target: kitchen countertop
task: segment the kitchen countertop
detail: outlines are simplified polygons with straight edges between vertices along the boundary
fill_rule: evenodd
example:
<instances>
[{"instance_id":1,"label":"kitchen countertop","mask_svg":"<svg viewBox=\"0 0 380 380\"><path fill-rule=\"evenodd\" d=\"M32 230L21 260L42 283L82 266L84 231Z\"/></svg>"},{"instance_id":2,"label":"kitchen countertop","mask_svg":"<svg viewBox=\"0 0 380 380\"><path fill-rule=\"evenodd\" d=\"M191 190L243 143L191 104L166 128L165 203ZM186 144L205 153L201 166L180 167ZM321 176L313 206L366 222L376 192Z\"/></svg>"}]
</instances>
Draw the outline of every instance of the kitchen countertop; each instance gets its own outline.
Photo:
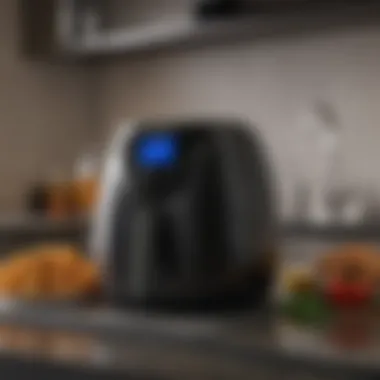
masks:
<instances>
[{"instance_id":1,"label":"kitchen countertop","mask_svg":"<svg viewBox=\"0 0 380 380\"><path fill-rule=\"evenodd\" d=\"M62 379L68 377L84 380L88 378L105 379L131 378L135 379L253 379L290 379L295 380L364 379L380 376L380 348L359 353L333 352L318 342L315 332L302 331L286 323L273 312L259 312L225 316L179 317L159 314L151 315L116 309L58 305L48 307L43 305L25 305L4 301L0 305L0 370L14 380L31 377ZM303 224L289 223L282 229L283 235L297 241L299 237L316 239L312 248L307 241L307 256L303 241L298 244L290 242L284 266L295 263L308 264L323 250L323 243L318 242L322 238L345 238L349 237L379 240L378 225L353 227L317 228ZM0 219L0 232L5 238L29 233L44 237L60 231L84 231L87 223L82 220L55 222L26 217L4 217Z\"/></svg>"},{"instance_id":2,"label":"kitchen countertop","mask_svg":"<svg viewBox=\"0 0 380 380\"><path fill-rule=\"evenodd\" d=\"M65 233L69 232L84 233L89 226L89 222L87 218L72 218L60 220L56 220L25 214L0 214L0 237L14 234L18 235L28 233L32 234L55 233L60 232ZM379 238L380 234L380 221L376 223L356 224L358 225L324 224L318 225L305 222L289 221L285 221L279 224L279 234L283 237L294 237L301 236L306 237L333 238L345 238L349 237L363 239L375 237Z\"/></svg>"},{"instance_id":3,"label":"kitchen countertop","mask_svg":"<svg viewBox=\"0 0 380 380\"><path fill-rule=\"evenodd\" d=\"M340 225L342 224L314 224L303 221L291 221L287 220L280 223L279 232L281 237L296 237L300 236L307 237L332 238L344 238L348 237L359 238L365 238L380 237L380 221L371 223ZM34 234L61 232L72 232L83 233L87 230L89 223L88 218L72 218L60 220L53 220L48 218L35 216L26 214L8 214L0 213L0 237L8 234L36 233Z\"/></svg>"},{"instance_id":4,"label":"kitchen countertop","mask_svg":"<svg viewBox=\"0 0 380 380\"><path fill-rule=\"evenodd\" d=\"M291 328L269 311L220 316L181 316L156 314L152 315L104 308L57 306L53 307L20 305L6 301L0 305L0 370L5 366L12 367L11 379L23 378L21 372L29 367L43 376L69 371L73 376L103 378L131 378L194 379L288 379L363 379L380 374L380 351L369 355L346 352L323 352L316 346L310 345L300 333L291 333Z\"/></svg>"},{"instance_id":5,"label":"kitchen countertop","mask_svg":"<svg viewBox=\"0 0 380 380\"><path fill-rule=\"evenodd\" d=\"M33 215L23 214L0 214L0 233L5 232L17 232L19 233L27 231L38 232L45 232L61 230L75 230L84 229L88 224L86 218L71 218L59 220L55 220L43 217L38 217Z\"/></svg>"}]
</instances>

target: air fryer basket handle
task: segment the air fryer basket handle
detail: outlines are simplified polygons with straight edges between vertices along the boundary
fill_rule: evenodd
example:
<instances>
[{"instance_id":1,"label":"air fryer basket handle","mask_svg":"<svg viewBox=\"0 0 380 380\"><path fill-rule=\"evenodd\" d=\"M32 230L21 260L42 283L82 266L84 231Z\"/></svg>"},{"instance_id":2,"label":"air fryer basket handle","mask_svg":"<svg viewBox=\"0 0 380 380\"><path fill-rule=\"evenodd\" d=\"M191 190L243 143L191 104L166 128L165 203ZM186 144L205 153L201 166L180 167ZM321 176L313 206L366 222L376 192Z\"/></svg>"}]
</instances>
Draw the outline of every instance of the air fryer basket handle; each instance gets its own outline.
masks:
<instances>
[{"instance_id":1,"label":"air fryer basket handle","mask_svg":"<svg viewBox=\"0 0 380 380\"><path fill-rule=\"evenodd\" d=\"M154 262L154 248L157 224L157 216L154 208L152 204L139 201L135 206L133 211L134 215L131 219L131 223L129 233L129 242L127 242L128 252L125 253L128 255L128 285L128 293L134 297L145 298L150 290L152 281L153 271L152 265Z\"/></svg>"},{"instance_id":2,"label":"air fryer basket handle","mask_svg":"<svg viewBox=\"0 0 380 380\"><path fill-rule=\"evenodd\" d=\"M208 159L207 147L203 145L199 145L193 152L189 160L189 170L187 179L184 185L184 192L182 198L182 213L176 213L177 219L176 227L177 232L176 236L180 237L181 242L187 241L188 245L185 250L184 248L177 250L183 254L180 259L181 265L181 272L185 279L191 281L195 280L195 276L199 276L202 271L202 250L201 243L202 225L201 221L202 215L202 207L199 203L203 196L205 176L207 176L206 170Z\"/></svg>"}]
</instances>

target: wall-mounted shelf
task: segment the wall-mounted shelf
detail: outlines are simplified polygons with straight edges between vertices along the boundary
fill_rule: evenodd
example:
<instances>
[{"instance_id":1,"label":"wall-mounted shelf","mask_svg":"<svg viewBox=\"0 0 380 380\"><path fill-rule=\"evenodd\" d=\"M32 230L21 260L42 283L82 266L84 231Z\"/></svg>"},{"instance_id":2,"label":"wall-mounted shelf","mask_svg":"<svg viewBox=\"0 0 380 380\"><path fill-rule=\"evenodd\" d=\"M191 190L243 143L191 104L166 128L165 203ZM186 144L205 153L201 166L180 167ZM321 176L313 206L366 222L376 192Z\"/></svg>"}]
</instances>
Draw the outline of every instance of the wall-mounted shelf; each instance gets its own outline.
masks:
<instances>
[{"instance_id":1,"label":"wall-mounted shelf","mask_svg":"<svg viewBox=\"0 0 380 380\"><path fill-rule=\"evenodd\" d=\"M76 47L75 54L87 58L141 52L157 51L162 49L179 48L229 42L236 42L249 39L274 35L279 36L291 33L330 29L339 27L363 24L366 25L372 23L380 24L380 4L369 3L364 5L351 5L344 8L328 9L314 9L284 13L278 13L274 11L270 13L235 18L223 21L201 21L194 19L152 24L144 26L120 28L93 34L84 39Z\"/></svg>"},{"instance_id":2,"label":"wall-mounted shelf","mask_svg":"<svg viewBox=\"0 0 380 380\"><path fill-rule=\"evenodd\" d=\"M165 49L174 49L218 43L235 42L266 36L278 36L317 30L322 31L340 27L356 25L380 24L380 2L368 0L341 2L339 6L310 6L299 9L293 7L286 11L274 8L269 11L264 11L248 16L235 16L225 20L214 21L199 20L193 14L171 20L143 23L117 28L104 27L104 22L97 12L102 12L104 5L101 1L75 0L70 0L75 6L70 8L75 10L74 20L68 21L67 2L55 0L57 6L66 6L66 12L63 8L57 12L57 22L61 27L71 25L72 31L65 30L65 43L60 45L58 52L62 58L77 59L86 59L141 52L155 52Z\"/></svg>"}]
</instances>

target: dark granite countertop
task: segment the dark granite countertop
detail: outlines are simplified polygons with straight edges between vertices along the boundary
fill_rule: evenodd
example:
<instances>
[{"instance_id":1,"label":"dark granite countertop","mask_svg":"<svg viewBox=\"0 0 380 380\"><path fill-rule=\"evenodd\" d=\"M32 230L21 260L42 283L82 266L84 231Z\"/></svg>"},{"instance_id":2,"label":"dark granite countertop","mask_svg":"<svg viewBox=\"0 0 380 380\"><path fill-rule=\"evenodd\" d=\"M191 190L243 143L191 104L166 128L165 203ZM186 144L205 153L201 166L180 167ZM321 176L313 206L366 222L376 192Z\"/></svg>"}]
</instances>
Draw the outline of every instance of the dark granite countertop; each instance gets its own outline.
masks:
<instances>
[{"instance_id":1,"label":"dark granite countertop","mask_svg":"<svg viewBox=\"0 0 380 380\"><path fill-rule=\"evenodd\" d=\"M23 232L27 231L38 232L45 232L61 230L75 230L84 229L88 224L86 218L76 218L58 219L56 220L44 217L40 217L28 214L0 214L0 232Z\"/></svg>"},{"instance_id":2,"label":"dark granite countertop","mask_svg":"<svg viewBox=\"0 0 380 380\"><path fill-rule=\"evenodd\" d=\"M127 378L200 379L288 379L363 379L380 374L380 350L360 353L346 352L330 352L316 343L306 342L307 334L303 336L276 318L269 312L250 313L224 316L180 317L157 314L146 314L101 308L80 308L64 306L47 307L22 305L13 303L2 303L0 309L0 367L13 365L12 379L17 378L16 372L30 367L42 374L67 371L83 379L85 374L89 377Z\"/></svg>"},{"instance_id":3,"label":"dark granite countertop","mask_svg":"<svg viewBox=\"0 0 380 380\"><path fill-rule=\"evenodd\" d=\"M282 237L293 237L316 238L332 240L337 239L360 239L366 240L371 239L380 240L380 221L375 223L347 224L348 225L338 224L313 224L305 222L297 222L287 222L282 224L280 229Z\"/></svg>"},{"instance_id":4,"label":"dark granite countertop","mask_svg":"<svg viewBox=\"0 0 380 380\"><path fill-rule=\"evenodd\" d=\"M59 236L84 235L88 229L89 223L88 218L74 218L63 220L53 220L46 218L25 214L0 214L0 238L7 238L27 236L45 237L54 236ZM376 222L357 224L349 224L345 225L339 224L313 224L306 221L289 221L284 221L279 224L279 232L281 237L307 237L327 239L341 238L376 239L380 239L380 220Z\"/></svg>"}]
</instances>

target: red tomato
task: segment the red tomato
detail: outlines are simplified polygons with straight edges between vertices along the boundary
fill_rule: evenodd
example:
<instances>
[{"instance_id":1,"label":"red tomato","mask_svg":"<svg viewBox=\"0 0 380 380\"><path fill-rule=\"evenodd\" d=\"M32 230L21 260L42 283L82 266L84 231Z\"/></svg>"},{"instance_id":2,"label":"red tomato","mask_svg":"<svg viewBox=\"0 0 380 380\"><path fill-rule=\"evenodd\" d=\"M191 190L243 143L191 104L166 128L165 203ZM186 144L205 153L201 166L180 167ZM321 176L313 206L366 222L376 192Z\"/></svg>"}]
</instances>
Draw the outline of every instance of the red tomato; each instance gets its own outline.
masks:
<instances>
[{"instance_id":1,"label":"red tomato","mask_svg":"<svg viewBox=\"0 0 380 380\"><path fill-rule=\"evenodd\" d=\"M366 284L362 283L346 283L341 281L337 281L332 283L327 287L326 291L326 295L328 299L333 305L338 306L350 306L348 307L362 306L370 302L373 294L371 287Z\"/></svg>"}]
</instances>

